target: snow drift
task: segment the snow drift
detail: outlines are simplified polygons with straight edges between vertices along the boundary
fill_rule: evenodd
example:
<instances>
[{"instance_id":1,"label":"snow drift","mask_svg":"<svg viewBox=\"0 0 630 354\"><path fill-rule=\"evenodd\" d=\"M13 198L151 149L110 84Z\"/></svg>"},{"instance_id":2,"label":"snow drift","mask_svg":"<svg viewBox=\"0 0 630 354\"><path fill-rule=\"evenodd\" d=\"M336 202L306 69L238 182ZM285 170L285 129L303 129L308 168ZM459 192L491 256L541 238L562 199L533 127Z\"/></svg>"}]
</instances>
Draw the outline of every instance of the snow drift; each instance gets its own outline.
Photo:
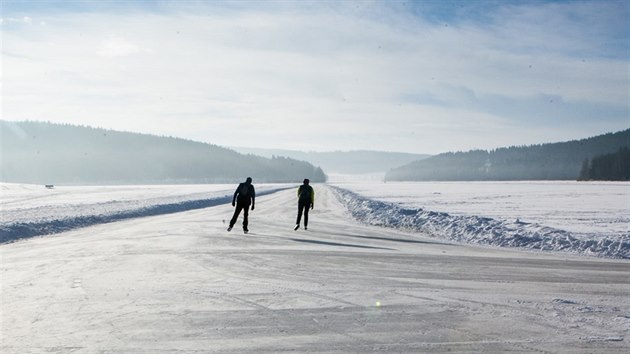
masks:
<instances>
[{"instance_id":1,"label":"snow drift","mask_svg":"<svg viewBox=\"0 0 630 354\"><path fill-rule=\"evenodd\" d=\"M505 247L514 247L546 251L559 251L613 258L621 258L630 259L630 237L627 233L617 238L586 234L579 234L534 223L528 223L516 220L512 221L498 220L486 217L474 216L452 215L442 212L437 212L420 209L407 209L393 204L366 198L353 192L337 187L332 187L338 198L348 209L354 218L366 224L420 232L436 237L458 242L485 245Z\"/></svg>"},{"instance_id":2,"label":"snow drift","mask_svg":"<svg viewBox=\"0 0 630 354\"><path fill-rule=\"evenodd\" d=\"M2 221L0 225L0 244L26 238L63 232L78 228L128 219L142 217L168 214L220 205L230 203L233 195L215 195L209 198L207 193L196 193L182 196L163 196L144 200L140 199L132 200L111 200L103 202L78 204L44 205L31 208L12 210L3 210ZM271 194L287 188L279 187L263 190L257 192L257 196Z\"/></svg>"}]
</instances>

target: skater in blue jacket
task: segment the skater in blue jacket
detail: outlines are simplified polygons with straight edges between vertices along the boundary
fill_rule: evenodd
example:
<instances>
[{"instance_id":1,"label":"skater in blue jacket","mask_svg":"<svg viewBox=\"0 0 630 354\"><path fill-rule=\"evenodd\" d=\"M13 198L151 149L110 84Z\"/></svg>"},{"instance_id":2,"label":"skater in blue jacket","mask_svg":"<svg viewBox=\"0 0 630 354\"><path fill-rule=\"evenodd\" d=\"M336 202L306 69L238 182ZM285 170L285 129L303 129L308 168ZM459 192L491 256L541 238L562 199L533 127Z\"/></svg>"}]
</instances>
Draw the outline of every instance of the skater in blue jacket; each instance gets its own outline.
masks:
<instances>
[{"instance_id":1,"label":"skater in blue jacket","mask_svg":"<svg viewBox=\"0 0 630 354\"><path fill-rule=\"evenodd\" d=\"M247 176L246 182L240 183L235 192L233 197L232 204L233 208L235 205L235 210L227 231L231 231L236 222L242 209L244 211L243 224L243 230L246 234L248 231L248 218L249 208L251 204L251 210L253 211L255 207L255 189L252 184L252 178Z\"/></svg>"}]
</instances>

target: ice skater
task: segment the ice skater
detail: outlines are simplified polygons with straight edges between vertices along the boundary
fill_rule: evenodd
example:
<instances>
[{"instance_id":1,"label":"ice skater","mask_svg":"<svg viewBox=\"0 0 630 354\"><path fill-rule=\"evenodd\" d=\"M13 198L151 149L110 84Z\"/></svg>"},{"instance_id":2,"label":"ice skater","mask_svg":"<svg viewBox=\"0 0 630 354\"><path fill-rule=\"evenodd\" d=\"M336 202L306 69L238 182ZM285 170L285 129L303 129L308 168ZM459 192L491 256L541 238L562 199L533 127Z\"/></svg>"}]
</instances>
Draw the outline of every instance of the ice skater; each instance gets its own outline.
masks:
<instances>
[{"instance_id":1,"label":"ice skater","mask_svg":"<svg viewBox=\"0 0 630 354\"><path fill-rule=\"evenodd\" d=\"M302 214L304 214L304 229L307 230L308 226L308 217L309 209L314 209L314 189L308 184L310 183L309 179L304 179L303 184L299 187L297 192L298 198L298 211L296 223L294 230L299 230Z\"/></svg>"},{"instance_id":2,"label":"ice skater","mask_svg":"<svg viewBox=\"0 0 630 354\"><path fill-rule=\"evenodd\" d=\"M255 189L252 183L252 177L247 177L246 181L238 185L234 194L232 202L232 206L235 206L235 210L227 231L231 231L237 220L242 209L244 213L243 220L243 229L244 233L248 233L248 218L249 208L251 204L251 210L253 211L255 207Z\"/></svg>"}]
</instances>

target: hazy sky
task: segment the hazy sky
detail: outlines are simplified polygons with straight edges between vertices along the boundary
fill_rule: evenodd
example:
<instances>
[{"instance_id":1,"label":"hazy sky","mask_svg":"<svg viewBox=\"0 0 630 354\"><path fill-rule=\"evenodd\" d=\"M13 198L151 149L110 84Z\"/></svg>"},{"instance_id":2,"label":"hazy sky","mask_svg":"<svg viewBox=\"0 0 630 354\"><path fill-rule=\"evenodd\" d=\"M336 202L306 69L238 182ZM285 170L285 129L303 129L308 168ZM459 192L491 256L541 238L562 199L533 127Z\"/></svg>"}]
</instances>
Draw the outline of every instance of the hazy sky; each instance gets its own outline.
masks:
<instances>
[{"instance_id":1,"label":"hazy sky","mask_svg":"<svg viewBox=\"0 0 630 354\"><path fill-rule=\"evenodd\" d=\"M322 151L363 149L430 153L569 140L630 128L630 1L593 1L263 1L19 1L3 0L1 13L2 49L2 120L41 120L181 137L221 145Z\"/></svg>"}]
</instances>

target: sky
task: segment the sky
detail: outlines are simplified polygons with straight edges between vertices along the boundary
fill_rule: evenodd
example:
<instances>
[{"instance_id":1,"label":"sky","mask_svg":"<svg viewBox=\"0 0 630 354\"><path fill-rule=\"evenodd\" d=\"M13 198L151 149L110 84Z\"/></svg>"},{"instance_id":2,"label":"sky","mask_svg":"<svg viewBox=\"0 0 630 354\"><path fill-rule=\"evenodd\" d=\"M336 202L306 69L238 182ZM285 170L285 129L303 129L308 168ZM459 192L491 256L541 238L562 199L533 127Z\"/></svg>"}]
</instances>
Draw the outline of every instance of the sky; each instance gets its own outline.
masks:
<instances>
[{"instance_id":1,"label":"sky","mask_svg":"<svg viewBox=\"0 0 630 354\"><path fill-rule=\"evenodd\" d=\"M373 150L432 154L572 140L630 128L630 2L622 0L602 1L237 1L26 1L2 0L0 27L2 43L2 119L11 121L36 120L178 137L225 146L289 149L306 151Z\"/></svg>"}]
</instances>

